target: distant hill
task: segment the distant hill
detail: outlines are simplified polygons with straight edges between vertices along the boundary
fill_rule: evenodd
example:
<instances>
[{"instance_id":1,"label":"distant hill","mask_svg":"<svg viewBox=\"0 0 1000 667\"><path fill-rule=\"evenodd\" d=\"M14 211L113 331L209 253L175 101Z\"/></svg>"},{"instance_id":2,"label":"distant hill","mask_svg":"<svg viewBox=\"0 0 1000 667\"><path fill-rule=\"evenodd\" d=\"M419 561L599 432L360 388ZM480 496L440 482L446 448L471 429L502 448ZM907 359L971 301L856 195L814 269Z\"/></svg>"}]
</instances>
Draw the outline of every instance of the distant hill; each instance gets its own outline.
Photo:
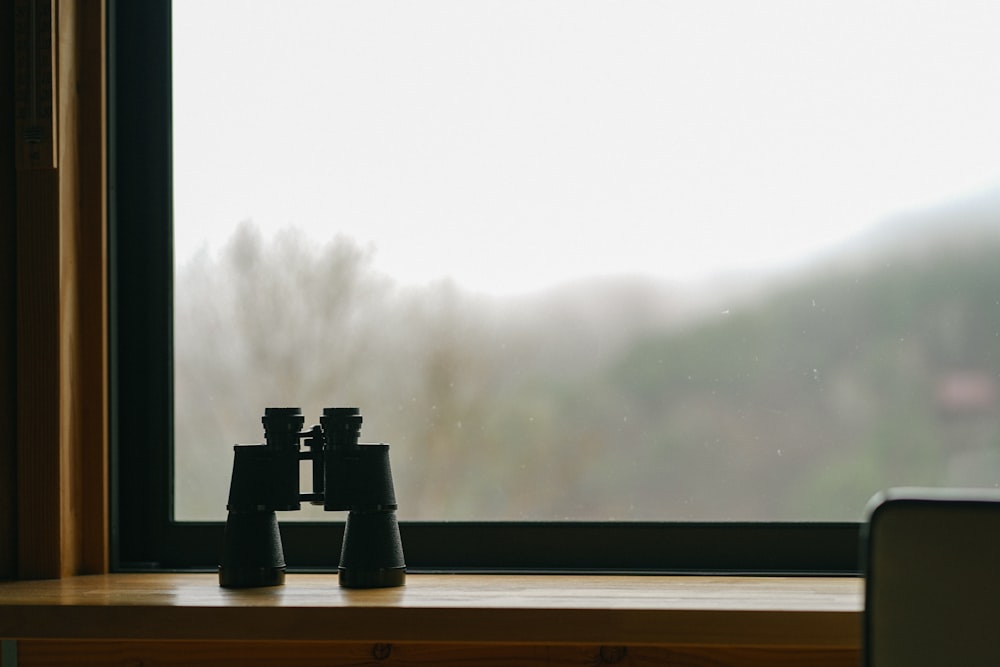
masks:
<instances>
[{"instance_id":1,"label":"distant hill","mask_svg":"<svg viewBox=\"0 0 1000 667\"><path fill-rule=\"evenodd\" d=\"M368 255L344 239L316 249L294 236L265 240L253 226L243 226L218 255L202 254L178 270L175 339L176 426L179 515L187 519L223 517L233 443L259 440L259 414L266 405L294 404L315 416L325 405L348 404L364 408L368 436L392 443L400 516L407 519L854 520L874 492L888 485L999 485L1000 469L1000 196L900 217L832 253L808 270L711 281L693 288L635 277L583 281L529 297L492 300L447 283L401 290L373 271Z\"/></svg>"},{"instance_id":2,"label":"distant hill","mask_svg":"<svg viewBox=\"0 0 1000 667\"><path fill-rule=\"evenodd\" d=\"M866 261L832 261L822 270L800 275L762 299L717 315L682 330L649 335L626 351L595 384L608 385L622 406L628 406L637 464L628 486L649 490L648 506L690 517L735 513L737 518L856 518L870 494L889 484L1000 484L1000 415L995 400L1000 368L1000 196L975 204L926 212L912 219L896 218L870 237ZM941 398L946 388L969 394L976 409L957 412ZM650 490L671 489L669 502Z\"/></svg>"},{"instance_id":3,"label":"distant hill","mask_svg":"<svg viewBox=\"0 0 1000 667\"><path fill-rule=\"evenodd\" d=\"M937 254L942 248L960 250L984 242L1000 242L1000 186L931 206L898 213L835 251L833 257L842 261L878 261L886 258L894 260Z\"/></svg>"}]
</instances>

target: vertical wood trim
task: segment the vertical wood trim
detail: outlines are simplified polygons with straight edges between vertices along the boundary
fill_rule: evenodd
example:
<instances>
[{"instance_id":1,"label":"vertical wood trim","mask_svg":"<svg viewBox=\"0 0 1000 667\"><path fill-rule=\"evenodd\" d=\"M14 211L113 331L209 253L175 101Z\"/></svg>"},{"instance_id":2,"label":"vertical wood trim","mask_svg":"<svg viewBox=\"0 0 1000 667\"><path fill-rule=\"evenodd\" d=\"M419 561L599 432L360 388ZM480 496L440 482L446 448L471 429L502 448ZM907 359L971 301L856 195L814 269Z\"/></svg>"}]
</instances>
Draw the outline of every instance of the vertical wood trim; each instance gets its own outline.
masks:
<instances>
[{"instance_id":1,"label":"vertical wood trim","mask_svg":"<svg viewBox=\"0 0 1000 667\"><path fill-rule=\"evenodd\" d=\"M76 4L71 0L56 0L57 75L56 84L57 118L58 230L59 314L59 445L58 449L60 492L59 576L70 576L78 570L82 535L80 530L79 504L82 497L77 472L82 462L80 423L81 394L85 394L88 389L79 373L80 337L80 310L78 296L80 267L78 263L79 177L80 171L78 145L79 130L77 126L79 97L75 88L77 73Z\"/></svg>"},{"instance_id":2,"label":"vertical wood trim","mask_svg":"<svg viewBox=\"0 0 1000 667\"><path fill-rule=\"evenodd\" d=\"M17 384L18 544L18 573L21 578L40 578L60 576L62 569L60 544L62 523L61 498L64 492L60 476L62 466L60 440L59 369L58 181L55 169L19 170L17 177Z\"/></svg>"},{"instance_id":3,"label":"vertical wood trim","mask_svg":"<svg viewBox=\"0 0 1000 667\"><path fill-rule=\"evenodd\" d=\"M23 578L59 577L64 573L61 548L63 523L64 465L61 433L62 409L59 390L61 361L60 331L59 214L59 177L56 167L47 167L32 149L31 143L45 147L44 141L29 141L21 131L14 137L19 144L17 170L17 359L18 575ZM16 82L19 131L27 124L35 125L34 109L56 109L55 87L41 87L36 82L41 72L55 70L55 31L53 27L46 36L36 29L27 41L18 35ZM18 21L25 21L25 11L33 17L27 23L33 27L44 16L55 21L53 2L18 2ZM32 63L35 71L30 73L25 63ZM58 147L58 136L50 137L54 145ZM29 109L29 123L25 122L25 109ZM23 35L25 23L17 27Z\"/></svg>"},{"instance_id":4,"label":"vertical wood trim","mask_svg":"<svg viewBox=\"0 0 1000 667\"><path fill-rule=\"evenodd\" d=\"M16 211L15 200L16 184L14 156L14 50L3 47L0 51L0 423L8 425L8 434L16 421ZM17 570L17 486L16 437L0 438L0 579L14 578ZM0 11L0 44L10 45L14 44L13 11Z\"/></svg>"},{"instance_id":5,"label":"vertical wood trim","mask_svg":"<svg viewBox=\"0 0 1000 667\"><path fill-rule=\"evenodd\" d=\"M37 161L17 163L17 361L18 575L23 578L48 578L108 571L107 464L107 361L105 237L104 77L103 0L33 0L37 14L49 10L53 23L51 44L35 44L36 57L50 53L56 80L50 95L55 114L55 169L39 168Z\"/></svg>"},{"instance_id":6,"label":"vertical wood trim","mask_svg":"<svg viewBox=\"0 0 1000 667\"><path fill-rule=\"evenodd\" d=\"M77 488L82 491L79 503L82 518L80 570L87 573L106 573L109 568L110 553L108 444L109 440L107 253L106 115L105 0L80 0L76 28L77 41L78 147L79 214L77 227L79 348L77 359L80 384L87 389L76 394L81 398L79 435L81 462L78 472Z\"/></svg>"}]
</instances>

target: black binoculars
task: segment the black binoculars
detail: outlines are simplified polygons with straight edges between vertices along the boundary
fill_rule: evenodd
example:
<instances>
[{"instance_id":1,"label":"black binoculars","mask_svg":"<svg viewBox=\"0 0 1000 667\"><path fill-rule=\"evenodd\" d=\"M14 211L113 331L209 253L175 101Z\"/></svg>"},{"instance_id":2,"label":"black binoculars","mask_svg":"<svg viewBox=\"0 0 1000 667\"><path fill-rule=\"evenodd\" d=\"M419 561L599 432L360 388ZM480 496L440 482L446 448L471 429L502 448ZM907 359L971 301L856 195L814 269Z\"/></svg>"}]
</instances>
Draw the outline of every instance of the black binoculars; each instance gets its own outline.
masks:
<instances>
[{"instance_id":1,"label":"black binoculars","mask_svg":"<svg viewBox=\"0 0 1000 667\"><path fill-rule=\"evenodd\" d=\"M396 515L396 507L387 444L358 444L362 419L358 408L325 408L319 424L303 431L304 418L299 408L266 408L262 419L266 443L254 445L236 445L219 577L221 586L235 588L283 585L286 567L275 511L300 510L302 501L323 506L326 511L348 510L339 565L339 584L344 587L367 588L402 586L405 580L405 566ZM300 493L300 461L312 461L312 493Z\"/></svg>"}]
</instances>

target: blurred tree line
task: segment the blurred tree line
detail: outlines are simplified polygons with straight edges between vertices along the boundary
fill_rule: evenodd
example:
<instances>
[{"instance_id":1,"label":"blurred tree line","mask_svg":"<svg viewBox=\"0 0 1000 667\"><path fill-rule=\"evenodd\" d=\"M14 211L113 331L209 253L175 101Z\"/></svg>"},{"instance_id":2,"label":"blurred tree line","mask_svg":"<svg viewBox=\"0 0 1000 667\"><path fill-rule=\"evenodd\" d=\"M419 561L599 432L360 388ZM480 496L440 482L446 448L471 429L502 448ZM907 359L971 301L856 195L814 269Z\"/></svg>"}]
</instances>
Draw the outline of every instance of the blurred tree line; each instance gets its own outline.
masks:
<instances>
[{"instance_id":1,"label":"blurred tree line","mask_svg":"<svg viewBox=\"0 0 1000 667\"><path fill-rule=\"evenodd\" d=\"M265 406L298 405L311 424L325 406L360 406L365 417L362 440L389 442L402 519L742 520L856 520L873 492L890 485L1000 485L1000 237L990 232L970 239L951 232L930 243L829 259L823 267L749 289L707 291L696 301L680 287L643 280L588 281L531 297L500 299L476 295L446 281L419 288L402 288L372 269L371 255L344 237L315 248L290 231L267 239L249 222L216 254L204 251L176 270L175 381L177 512L181 519L224 518L233 444L261 441L260 417ZM325 518L310 509L300 518Z\"/></svg>"}]
</instances>

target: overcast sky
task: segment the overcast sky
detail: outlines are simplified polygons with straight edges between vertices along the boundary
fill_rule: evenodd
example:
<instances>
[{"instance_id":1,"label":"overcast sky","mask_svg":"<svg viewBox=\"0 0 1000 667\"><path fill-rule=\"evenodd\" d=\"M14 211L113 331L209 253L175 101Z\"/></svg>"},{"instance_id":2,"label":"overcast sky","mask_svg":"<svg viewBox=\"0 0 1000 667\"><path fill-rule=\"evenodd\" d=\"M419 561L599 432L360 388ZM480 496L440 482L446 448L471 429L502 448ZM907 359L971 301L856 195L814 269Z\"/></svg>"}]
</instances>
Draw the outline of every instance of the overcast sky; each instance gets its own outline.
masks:
<instances>
[{"instance_id":1,"label":"overcast sky","mask_svg":"<svg viewBox=\"0 0 1000 667\"><path fill-rule=\"evenodd\" d=\"M174 0L174 109L176 254L180 262L201 247L218 248L242 220L254 220L266 233L292 226L319 242L344 234L374 248L376 265L406 284L450 277L472 289L506 294L596 273L643 273L676 279L788 263L849 236L892 213L1000 185L1000 2L692 1L564 0L283 2Z\"/></svg>"}]
</instances>

